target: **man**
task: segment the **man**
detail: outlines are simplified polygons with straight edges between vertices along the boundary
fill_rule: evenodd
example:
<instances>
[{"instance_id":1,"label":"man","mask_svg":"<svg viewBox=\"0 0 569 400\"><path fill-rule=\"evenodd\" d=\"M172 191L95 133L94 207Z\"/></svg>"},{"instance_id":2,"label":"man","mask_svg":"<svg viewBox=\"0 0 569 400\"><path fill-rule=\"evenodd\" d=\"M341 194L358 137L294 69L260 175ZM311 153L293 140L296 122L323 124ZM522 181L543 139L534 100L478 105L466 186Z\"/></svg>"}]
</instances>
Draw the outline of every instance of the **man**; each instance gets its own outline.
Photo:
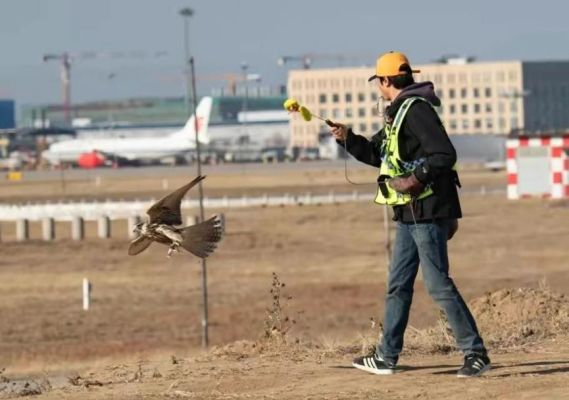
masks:
<instances>
[{"instance_id":1,"label":"man","mask_svg":"<svg viewBox=\"0 0 569 400\"><path fill-rule=\"evenodd\" d=\"M453 168L456 161L456 152L434 108L441 105L431 82L414 83L412 70L406 55L392 51L377 58L376 73L368 81L376 81L382 98L392 103L385 109L385 127L369 140L355 133L345 125L337 124L330 130L338 143L344 146L357 160L380 168L376 203L393 206L396 231L392 262L390 267L383 325L383 338L372 355L356 358L353 367L376 374L393 374L402 346L412 300L414 283L420 262L426 290L445 312L458 346L465 354L464 365L457 373L458 377L479 376L490 368L490 361L473 317L449 275L447 242L457 230L461 211L457 190L458 176Z\"/></svg>"}]
</instances>

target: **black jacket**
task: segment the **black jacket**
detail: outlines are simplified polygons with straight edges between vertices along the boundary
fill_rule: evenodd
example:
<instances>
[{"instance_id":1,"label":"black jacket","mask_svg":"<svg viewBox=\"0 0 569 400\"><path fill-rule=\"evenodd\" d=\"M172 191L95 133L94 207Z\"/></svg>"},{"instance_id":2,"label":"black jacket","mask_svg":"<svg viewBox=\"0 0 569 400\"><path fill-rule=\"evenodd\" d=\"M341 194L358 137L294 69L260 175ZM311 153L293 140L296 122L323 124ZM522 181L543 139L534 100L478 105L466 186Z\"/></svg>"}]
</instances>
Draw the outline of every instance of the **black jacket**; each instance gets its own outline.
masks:
<instances>
[{"instance_id":1,"label":"black jacket","mask_svg":"<svg viewBox=\"0 0 569 400\"><path fill-rule=\"evenodd\" d=\"M457 190L458 176L452 168L457 158L456 152L436 112L426 102L416 101L409 109L404 120L399 133L399 150L401 158L405 161L412 161L421 158L426 158L425 163L415 169L413 173L423 184L430 184L435 194L420 200L416 200L413 204L413 211L416 221L427 221L439 219L460 218L462 214ZM350 129L347 136L346 145L348 152L361 162L377 167L381 166L380 146L386 134L383 129L369 140L362 136L356 134ZM440 99L435 95L432 82L423 82L414 84L404 89L386 110L385 119L393 120L399 108L405 99L414 96L419 96L426 99L435 106L440 106ZM408 223L413 222L413 216L409 205L394 207L394 219Z\"/></svg>"}]
</instances>

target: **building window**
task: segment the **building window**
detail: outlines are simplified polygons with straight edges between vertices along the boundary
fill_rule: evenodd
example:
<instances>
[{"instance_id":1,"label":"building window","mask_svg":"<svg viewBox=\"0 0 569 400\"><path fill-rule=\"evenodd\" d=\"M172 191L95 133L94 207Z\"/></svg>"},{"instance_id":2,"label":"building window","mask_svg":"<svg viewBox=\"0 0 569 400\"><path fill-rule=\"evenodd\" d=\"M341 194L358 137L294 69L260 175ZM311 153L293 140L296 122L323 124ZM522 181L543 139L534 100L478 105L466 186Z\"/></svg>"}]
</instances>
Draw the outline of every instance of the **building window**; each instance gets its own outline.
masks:
<instances>
[{"instance_id":1,"label":"building window","mask_svg":"<svg viewBox=\"0 0 569 400\"><path fill-rule=\"evenodd\" d=\"M517 112L517 101L512 101L510 105L510 111L514 113L515 112Z\"/></svg>"},{"instance_id":2,"label":"building window","mask_svg":"<svg viewBox=\"0 0 569 400\"><path fill-rule=\"evenodd\" d=\"M435 92L438 97L442 99L443 97L443 91L438 89Z\"/></svg>"},{"instance_id":3,"label":"building window","mask_svg":"<svg viewBox=\"0 0 569 400\"><path fill-rule=\"evenodd\" d=\"M486 121L486 128L489 129L493 129L493 122L492 118L487 118Z\"/></svg>"},{"instance_id":4,"label":"building window","mask_svg":"<svg viewBox=\"0 0 569 400\"><path fill-rule=\"evenodd\" d=\"M512 117L511 119L510 126L511 129L517 129L518 127L518 121L516 117Z\"/></svg>"},{"instance_id":5,"label":"building window","mask_svg":"<svg viewBox=\"0 0 569 400\"><path fill-rule=\"evenodd\" d=\"M454 99L455 97L455 89L449 89L449 98Z\"/></svg>"},{"instance_id":6,"label":"building window","mask_svg":"<svg viewBox=\"0 0 569 400\"><path fill-rule=\"evenodd\" d=\"M491 113L492 111L492 104L490 103L486 103L485 106L485 110L487 113Z\"/></svg>"},{"instance_id":7,"label":"building window","mask_svg":"<svg viewBox=\"0 0 569 400\"><path fill-rule=\"evenodd\" d=\"M490 97L492 96L492 92L491 88L485 88L485 95L486 97Z\"/></svg>"},{"instance_id":8,"label":"building window","mask_svg":"<svg viewBox=\"0 0 569 400\"><path fill-rule=\"evenodd\" d=\"M332 117L335 118L340 118L340 110L336 108L335 107L332 111Z\"/></svg>"},{"instance_id":9,"label":"building window","mask_svg":"<svg viewBox=\"0 0 569 400\"><path fill-rule=\"evenodd\" d=\"M372 92L371 95L371 100L375 102L378 100L378 94L374 92Z\"/></svg>"},{"instance_id":10,"label":"building window","mask_svg":"<svg viewBox=\"0 0 569 400\"><path fill-rule=\"evenodd\" d=\"M474 122L474 128L479 129L481 128L482 124L480 119L475 119Z\"/></svg>"},{"instance_id":11,"label":"building window","mask_svg":"<svg viewBox=\"0 0 569 400\"><path fill-rule=\"evenodd\" d=\"M352 101L352 94L350 93L346 93L345 95L345 99L346 103L351 103Z\"/></svg>"},{"instance_id":12,"label":"building window","mask_svg":"<svg viewBox=\"0 0 569 400\"><path fill-rule=\"evenodd\" d=\"M364 93L358 93L358 100L359 102L363 102L365 101L365 97Z\"/></svg>"},{"instance_id":13,"label":"building window","mask_svg":"<svg viewBox=\"0 0 569 400\"><path fill-rule=\"evenodd\" d=\"M473 94L475 98L478 98L480 94L480 93L478 88L474 88L473 90Z\"/></svg>"},{"instance_id":14,"label":"building window","mask_svg":"<svg viewBox=\"0 0 569 400\"><path fill-rule=\"evenodd\" d=\"M372 131L375 132L379 131L380 130L379 125L378 123L373 123L372 126Z\"/></svg>"},{"instance_id":15,"label":"building window","mask_svg":"<svg viewBox=\"0 0 569 400\"><path fill-rule=\"evenodd\" d=\"M457 121L455 119L451 119L449 122L450 129L452 130L456 130L457 128Z\"/></svg>"},{"instance_id":16,"label":"building window","mask_svg":"<svg viewBox=\"0 0 569 400\"><path fill-rule=\"evenodd\" d=\"M465 119L463 120L462 121L462 128L466 130L467 129L469 129L469 120Z\"/></svg>"},{"instance_id":17,"label":"building window","mask_svg":"<svg viewBox=\"0 0 569 400\"><path fill-rule=\"evenodd\" d=\"M377 116L379 115L378 111L376 107L372 107L371 110L371 115L373 116Z\"/></svg>"},{"instance_id":18,"label":"building window","mask_svg":"<svg viewBox=\"0 0 569 400\"><path fill-rule=\"evenodd\" d=\"M501 83L505 81L505 72L503 71L499 71L501 72L498 72L496 76L497 80L497 81Z\"/></svg>"},{"instance_id":19,"label":"building window","mask_svg":"<svg viewBox=\"0 0 569 400\"><path fill-rule=\"evenodd\" d=\"M319 97L319 103L322 104L323 104L327 102L327 98L326 94L320 94Z\"/></svg>"},{"instance_id":20,"label":"building window","mask_svg":"<svg viewBox=\"0 0 569 400\"><path fill-rule=\"evenodd\" d=\"M452 103L449 107L449 113L451 114L455 114L456 110L456 106L453 104Z\"/></svg>"},{"instance_id":21,"label":"building window","mask_svg":"<svg viewBox=\"0 0 569 400\"><path fill-rule=\"evenodd\" d=\"M504 118L500 118L499 121L499 128L500 130L504 130L506 126L505 120Z\"/></svg>"},{"instance_id":22,"label":"building window","mask_svg":"<svg viewBox=\"0 0 569 400\"><path fill-rule=\"evenodd\" d=\"M360 125L359 123L359 131L363 133L367 132L366 131L366 127L367 128L365 123L361 123Z\"/></svg>"},{"instance_id":23,"label":"building window","mask_svg":"<svg viewBox=\"0 0 569 400\"><path fill-rule=\"evenodd\" d=\"M476 103L475 105L474 103L474 113L479 113L480 111L480 104Z\"/></svg>"},{"instance_id":24,"label":"building window","mask_svg":"<svg viewBox=\"0 0 569 400\"><path fill-rule=\"evenodd\" d=\"M333 103L338 103L339 101L339 96L338 94L334 94L333 93L332 98Z\"/></svg>"},{"instance_id":25,"label":"building window","mask_svg":"<svg viewBox=\"0 0 569 400\"><path fill-rule=\"evenodd\" d=\"M504 102L499 102L498 105L498 110L501 114L502 113L505 111L505 107Z\"/></svg>"},{"instance_id":26,"label":"building window","mask_svg":"<svg viewBox=\"0 0 569 400\"><path fill-rule=\"evenodd\" d=\"M347 108L345 111L346 117L349 118L353 117L353 110L351 108Z\"/></svg>"},{"instance_id":27,"label":"building window","mask_svg":"<svg viewBox=\"0 0 569 400\"><path fill-rule=\"evenodd\" d=\"M365 108L359 108L358 111L358 116L361 117L365 117Z\"/></svg>"},{"instance_id":28,"label":"building window","mask_svg":"<svg viewBox=\"0 0 569 400\"><path fill-rule=\"evenodd\" d=\"M468 112L468 105L466 104L462 104L461 106L461 110L462 114L467 114Z\"/></svg>"},{"instance_id":29,"label":"building window","mask_svg":"<svg viewBox=\"0 0 569 400\"><path fill-rule=\"evenodd\" d=\"M462 88L461 91L461 98L466 98L467 96L467 90L466 88Z\"/></svg>"},{"instance_id":30,"label":"building window","mask_svg":"<svg viewBox=\"0 0 569 400\"><path fill-rule=\"evenodd\" d=\"M327 110L325 109L320 109L319 111L319 115L324 118L327 118Z\"/></svg>"}]
</instances>

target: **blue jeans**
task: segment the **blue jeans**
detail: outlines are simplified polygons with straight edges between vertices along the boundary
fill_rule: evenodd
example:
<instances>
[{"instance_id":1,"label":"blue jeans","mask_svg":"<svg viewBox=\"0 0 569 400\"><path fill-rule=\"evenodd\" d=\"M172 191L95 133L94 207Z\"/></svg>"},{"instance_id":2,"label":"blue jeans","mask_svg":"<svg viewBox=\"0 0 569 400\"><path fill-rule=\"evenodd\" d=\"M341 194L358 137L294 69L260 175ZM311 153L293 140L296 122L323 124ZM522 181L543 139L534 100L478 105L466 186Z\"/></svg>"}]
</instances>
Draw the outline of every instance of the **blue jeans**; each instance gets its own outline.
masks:
<instances>
[{"instance_id":1,"label":"blue jeans","mask_svg":"<svg viewBox=\"0 0 569 400\"><path fill-rule=\"evenodd\" d=\"M486 354L486 349L480 336L474 319L468 308L449 275L449 266L447 248L447 236L450 220L439 220L434 222L411 224L398 222L393 252L393 257L389 272L388 287L383 324L383 340L377 347L377 353L388 362L396 363L403 346L404 333L408 322L409 313L413 295L413 287L420 263L422 268L424 283L429 294L444 311L457 342L458 347L467 355L471 353Z\"/></svg>"}]
</instances>

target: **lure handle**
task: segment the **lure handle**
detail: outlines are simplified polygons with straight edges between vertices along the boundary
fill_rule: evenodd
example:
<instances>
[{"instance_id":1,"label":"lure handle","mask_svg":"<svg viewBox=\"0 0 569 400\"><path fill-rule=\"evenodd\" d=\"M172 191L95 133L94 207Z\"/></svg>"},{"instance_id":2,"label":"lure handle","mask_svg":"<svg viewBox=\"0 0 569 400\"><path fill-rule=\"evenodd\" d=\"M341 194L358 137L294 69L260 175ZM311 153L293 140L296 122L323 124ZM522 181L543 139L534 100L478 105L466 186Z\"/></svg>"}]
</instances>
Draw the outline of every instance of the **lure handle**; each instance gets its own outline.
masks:
<instances>
[{"instance_id":1,"label":"lure handle","mask_svg":"<svg viewBox=\"0 0 569 400\"><path fill-rule=\"evenodd\" d=\"M339 127L343 126L339 124L332 121L328 119L327 119L324 121L328 126L333 127Z\"/></svg>"}]
</instances>

